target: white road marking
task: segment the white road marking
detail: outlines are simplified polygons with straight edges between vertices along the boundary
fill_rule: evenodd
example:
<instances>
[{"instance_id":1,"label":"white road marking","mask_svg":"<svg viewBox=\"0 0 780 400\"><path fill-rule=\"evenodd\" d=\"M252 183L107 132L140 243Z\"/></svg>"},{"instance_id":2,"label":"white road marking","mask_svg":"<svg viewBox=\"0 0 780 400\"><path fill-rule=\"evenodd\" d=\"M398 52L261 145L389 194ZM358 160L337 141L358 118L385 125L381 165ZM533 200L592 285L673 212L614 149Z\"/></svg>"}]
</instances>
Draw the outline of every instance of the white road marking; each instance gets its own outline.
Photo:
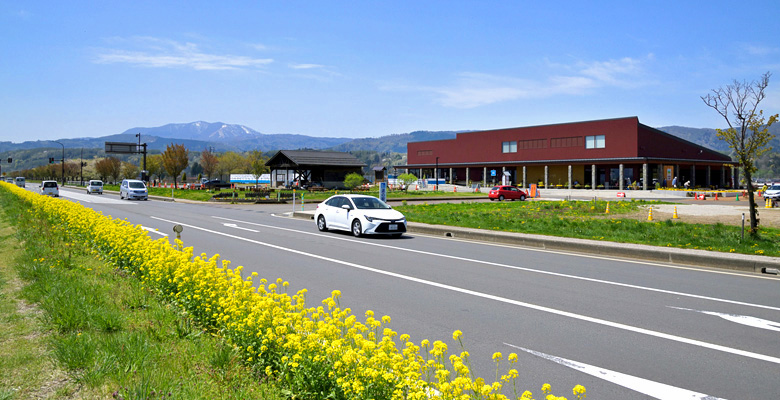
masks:
<instances>
[{"instance_id":1,"label":"white road marking","mask_svg":"<svg viewBox=\"0 0 780 400\"><path fill-rule=\"evenodd\" d=\"M260 232L259 231L252 229L241 227L237 226L237 224L227 223L223 223L224 226L238 229L252 232L256 233Z\"/></svg>"},{"instance_id":2,"label":"white road marking","mask_svg":"<svg viewBox=\"0 0 780 400\"><path fill-rule=\"evenodd\" d=\"M780 365L780 358L701 341L624 324L565 311L475 291L379 269L289 248L217 231L184 223L151 216L153 219L180 225L207 232L248 242L291 253L313 258L405 280L442 289L500 302L530 309L619 329L651 336L731 354L768 362Z\"/></svg>"},{"instance_id":3,"label":"white road marking","mask_svg":"<svg viewBox=\"0 0 780 400\"><path fill-rule=\"evenodd\" d=\"M690 399L713 400L722 400L722 399L708 395L645 379L571 360L528 349L507 343L503 344L573 369L578 371L613 383L657 399Z\"/></svg>"},{"instance_id":4,"label":"white road marking","mask_svg":"<svg viewBox=\"0 0 780 400\"><path fill-rule=\"evenodd\" d=\"M137 205L137 203L117 199L109 197L105 195L100 195L96 194L92 195L71 190L60 190L60 196L70 199L76 200L80 202L92 203L107 204Z\"/></svg>"},{"instance_id":5,"label":"white road marking","mask_svg":"<svg viewBox=\"0 0 780 400\"><path fill-rule=\"evenodd\" d=\"M221 217L213 216L213 218L244 223L246 224L287 231L326 238L336 240L340 240L372 246L387 248L399 251L403 251L475 263L510 269L561 277L617 286L654 292L675 295L739 305L780 311L780 307L762 305L687 293L641 286L623 283L554 272L516 266L481 260L443 254L434 253L420 250L409 249L388 245L340 237L329 235L273 226ZM624 261L614 259L612 261Z\"/></svg>"},{"instance_id":6,"label":"white road marking","mask_svg":"<svg viewBox=\"0 0 780 400\"><path fill-rule=\"evenodd\" d=\"M686 308L667 306L669 308L700 313L719 317L728 321L748 326L780 332L780 323L773 321L750 316L739 315L735 314L729 314L707 311L698 310Z\"/></svg>"},{"instance_id":7,"label":"white road marking","mask_svg":"<svg viewBox=\"0 0 780 400\"><path fill-rule=\"evenodd\" d=\"M167 237L169 235L158 231L157 229L143 226L141 226L141 228L150 232L153 233L163 236Z\"/></svg>"}]
</instances>

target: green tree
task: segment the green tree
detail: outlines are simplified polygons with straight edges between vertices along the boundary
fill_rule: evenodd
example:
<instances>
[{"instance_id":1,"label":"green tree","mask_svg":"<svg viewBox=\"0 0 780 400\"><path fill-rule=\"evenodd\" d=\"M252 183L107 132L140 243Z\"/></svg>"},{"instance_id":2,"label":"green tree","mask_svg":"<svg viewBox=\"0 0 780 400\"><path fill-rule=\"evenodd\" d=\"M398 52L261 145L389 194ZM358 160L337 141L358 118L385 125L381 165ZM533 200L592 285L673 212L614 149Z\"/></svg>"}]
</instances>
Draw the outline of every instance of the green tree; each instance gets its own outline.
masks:
<instances>
[{"instance_id":1,"label":"green tree","mask_svg":"<svg viewBox=\"0 0 780 400\"><path fill-rule=\"evenodd\" d=\"M364 180L363 176L357 173L351 173L347 175L346 176L344 182L343 182L345 187L353 189L363 184Z\"/></svg>"},{"instance_id":2,"label":"green tree","mask_svg":"<svg viewBox=\"0 0 780 400\"><path fill-rule=\"evenodd\" d=\"M405 186L406 190L408 191L409 186L417 181L418 179L415 175L408 173L404 173L406 174L402 174L397 177L398 182L402 185Z\"/></svg>"},{"instance_id":3,"label":"green tree","mask_svg":"<svg viewBox=\"0 0 780 400\"><path fill-rule=\"evenodd\" d=\"M174 187L177 187L177 178L182 171L187 168L189 151L182 144L171 144L166 146L166 150L162 153L162 163L165 170L174 180Z\"/></svg>"},{"instance_id":4,"label":"green tree","mask_svg":"<svg viewBox=\"0 0 780 400\"><path fill-rule=\"evenodd\" d=\"M252 150L248 155L247 159L250 165L251 171L256 179L256 187L258 184L260 175L270 172L270 170L266 164L267 159L264 157L262 152L257 150Z\"/></svg>"},{"instance_id":5,"label":"green tree","mask_svg":"<svg viewBox=\"0 0 780 400\"><path fill-rule=\"evenodd\" d=\"M229 179L229 174L234 173L249 173L246 158L240 154L235 152L230 151L222 154L218 157L218 161L216 171L222 179L222 175L227 174Z\"/></svg>"},{"instance_id":6,"label":"green tree","mask_svg":"<svg viewBox=\"0 0 780 400\"><path fill-rule=\"evenodd\" d=\"M730 128L723 130L717 129L718 138L725 141L734 152L736 159L743 171L748 193L748 198L750 210L750 233L754 235L758 234L758 213L754 196L754 189L752 185L752 176L756 169L755 161L763 154L772 148L767 144L775 136L769 132L768 128L778 120L778 114L770 115L767 121L763 115L763 111L758 108L760 102L766 97L765 91L772 73L767 72L757 81L748 82L734 80L732 84L712 90L708 95L701 97L705 104L718 112L726 121Z\"/></svg>"},{"instance_id":7,"label":"green tree","mask_svg":"<svg viewBox=\"0 0 780 400\"><path fill-rule=\"evenodd\" d=\"M102 178L108 180L109 177L113 181L117 180L121 173L121 161L117 158L113 157L109 157L103 159L96 162L95 167L97 172Z\"/></svg>"},{"instance_id":8,"label":"green tree","mask_svg":"<svg viewBox=\"0 0 780 400\"><path fill-rule=\"evenodd\" d=\"M122 175L126 178L131 179L133 179L138 175L139 171L139 167L135 164L128 162L122 162L122 166L121 167L122 171Z\"/></svg>"}]
</instances>

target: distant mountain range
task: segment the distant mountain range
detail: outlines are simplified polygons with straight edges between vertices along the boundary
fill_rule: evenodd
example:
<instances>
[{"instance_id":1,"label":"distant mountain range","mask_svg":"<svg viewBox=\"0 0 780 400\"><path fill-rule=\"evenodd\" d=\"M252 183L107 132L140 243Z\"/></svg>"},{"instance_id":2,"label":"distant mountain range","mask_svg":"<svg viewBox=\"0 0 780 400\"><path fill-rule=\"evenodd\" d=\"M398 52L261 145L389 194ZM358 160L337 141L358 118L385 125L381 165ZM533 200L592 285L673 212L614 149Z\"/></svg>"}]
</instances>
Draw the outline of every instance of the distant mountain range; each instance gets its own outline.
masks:
<instances>
[{"instance_id":1,"label":"distant mountain range","mask_svg":"<svg viewBox=\"0 0 780 400\"><path fill-rule=\"evenodd\" d=\"M191 123L169 124L158 127L138 127L129 129L119 134L93 138L58 139L67 148L104 149L106 142L138 142L136 134L140 133L142 142L147 143L150 150L163 151L170 143L181 144L194 152L213 147L214 151L245 151L257 149L265 152L284 149L324 149L340 151L368 151L405 153L407 142L437 140L454 138L459 131L422 131L371 138L352 139L348 138L320 137L292 134L264 134L243 125L199 121ZM725 153L729 152L728 145L717 138L715 129L674 126L665 126L658 129L694 143ZM0 151L9 151L39 148L60 148L57 144L50 141L30 141L21 143L0 142ZM773 126L771 130L776 136L780 136L780 124ZM780 139L776 138L772 143L774 149L780 149Z\"/></svg>"}]
</instances>

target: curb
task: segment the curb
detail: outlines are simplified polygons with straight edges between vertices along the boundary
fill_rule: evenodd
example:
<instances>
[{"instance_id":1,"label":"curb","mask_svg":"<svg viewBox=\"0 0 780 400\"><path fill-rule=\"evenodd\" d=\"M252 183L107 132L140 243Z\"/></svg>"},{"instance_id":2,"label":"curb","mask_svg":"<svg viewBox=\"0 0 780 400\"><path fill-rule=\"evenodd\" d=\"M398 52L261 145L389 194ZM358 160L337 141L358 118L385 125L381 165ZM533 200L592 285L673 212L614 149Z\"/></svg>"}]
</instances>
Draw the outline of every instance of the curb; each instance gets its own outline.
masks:
<instances>
[{"instance_id":1,"label":"curb","mask_svg":"<svg viewBox=\"0 0 780 400\"><path fill-rule=\"evenodd\" d=\"M772 257L676 248L572 238L496 231L408 222L407 227L408 232L412 232L444 237L514 245L547 250L554 250L642 260L745 272L762 273L780 268L780 257ZM313 212L297 211L292 213L292 218L313 219Z\"/></svg>"}]
</instances>

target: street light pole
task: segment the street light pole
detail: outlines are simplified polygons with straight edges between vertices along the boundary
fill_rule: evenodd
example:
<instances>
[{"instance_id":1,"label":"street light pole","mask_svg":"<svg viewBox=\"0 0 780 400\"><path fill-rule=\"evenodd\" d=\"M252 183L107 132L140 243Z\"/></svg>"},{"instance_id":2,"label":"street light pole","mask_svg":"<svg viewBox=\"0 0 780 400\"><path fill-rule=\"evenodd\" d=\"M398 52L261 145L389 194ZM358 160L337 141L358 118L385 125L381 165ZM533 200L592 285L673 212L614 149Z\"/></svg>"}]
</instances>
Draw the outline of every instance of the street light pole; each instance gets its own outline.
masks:
<instances>
[{"instance_id":1,"label":"street light pole","mask_svg":"<svg viewBox=\"0 0 780 400\"><path fill-rule=\"evenodd\" d=\"M63 187L65 185L64 174L64 145L61 143L57 141L50 141L59 144L62 146L62 151L61 166L62 174L61 178Z\"/></svg>"}]
</instances>

